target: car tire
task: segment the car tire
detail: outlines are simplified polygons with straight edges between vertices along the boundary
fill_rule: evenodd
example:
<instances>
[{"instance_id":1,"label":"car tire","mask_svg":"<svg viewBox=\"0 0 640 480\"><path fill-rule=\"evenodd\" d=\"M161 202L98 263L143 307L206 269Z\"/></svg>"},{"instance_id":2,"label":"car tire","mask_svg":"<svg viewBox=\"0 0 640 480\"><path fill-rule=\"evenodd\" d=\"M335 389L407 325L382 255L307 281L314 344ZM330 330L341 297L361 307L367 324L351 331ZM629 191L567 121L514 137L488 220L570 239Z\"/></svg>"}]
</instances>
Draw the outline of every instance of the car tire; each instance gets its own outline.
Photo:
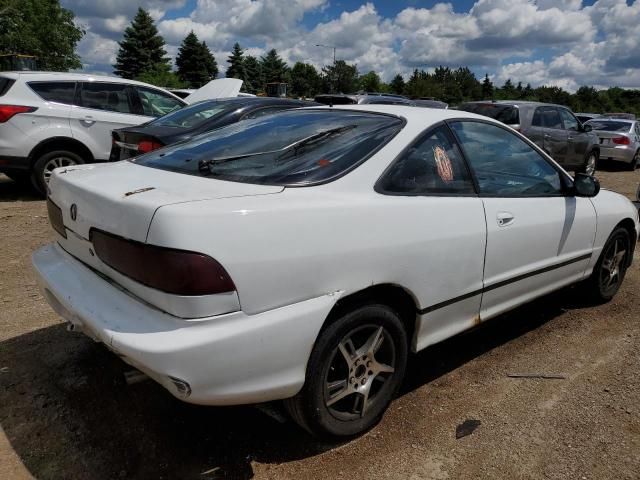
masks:
<instances>
[{"instance_id":1,"label":"car tire","mask_svg":"<svg viewBox=\"0 0 640 480\"><path fill-rule=\"evenodd\" d=\"M624 279L629 263L629 256L631 253L631 243L630 236L627 230L621 227L617 227L612 233L605 244L591 275L586 283L588 298L596 303L604 303L610 301L615 295L619 289Z\"/></svg>"},{"instance_id":2,"label":"car tire","mask_svg":"<svg viewBox=\"0 0 640 480\"><path fill-rule=\"evenodd\" d=\"M592 151L586 156L584 165L579 169L579 173L584 173L591 176L595 175L597 168L599 157L598 151Z\"/></svg>"},{"instance_id":3,"label":"car tire","mask_svg":"<svg viewBox=\"0 0 640 480\"><path fill-rule=\"evenodd\" d=\"M47 186L51 172L54 168L76 165L85 163L83 159L77 154L73 152L64 150L57 150L43 154L37 159L34 165L31 176L31 181L35 189L42 195L46 195Z\"/></svg>"},{"instance_id":4,"label":"car tire","mask_svg":"<svg viewBox=\"0 0 640 480\"><path fill-rule=\"evenodd\" d=\"M640 148L635 154L631 162L628 166L628 170L633 171L635 171L638 166L640 163Z\"/></svg>"},{"instance_id":5,"label":"car tire","mask_svg":"<svg viewBox=\"0 0 640 480\"><path fill-rule=\"evenodd\" d=\"M295 422L314 435L322 437L351 437L365 432L377 424L401 385L406 368L408 349L407 334L399 315L387 305L370 304L356 308L341 316L321 332L310 355L303 389L294 397L285 401L285 407Z\"/></svg>"}]
</instances>

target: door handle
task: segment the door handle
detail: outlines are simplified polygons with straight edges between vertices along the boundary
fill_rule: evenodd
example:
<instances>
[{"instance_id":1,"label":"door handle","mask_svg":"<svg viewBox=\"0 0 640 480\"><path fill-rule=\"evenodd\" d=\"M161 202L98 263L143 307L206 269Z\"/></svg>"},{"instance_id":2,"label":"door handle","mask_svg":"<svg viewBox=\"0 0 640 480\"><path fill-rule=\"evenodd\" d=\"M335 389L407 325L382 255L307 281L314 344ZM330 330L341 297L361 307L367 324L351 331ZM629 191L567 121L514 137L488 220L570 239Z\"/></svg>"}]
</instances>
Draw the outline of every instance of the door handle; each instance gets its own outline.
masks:
<instances>
[{"instance_id":1,"label":"door handle","mask_svg":"<svg viewBox=\"0 0 640 480\"><path fill-rule=\"evenodd\" d=\"M85 116L82 120L81 118L81 122L88 126L94 125L95 121L92 116Z\"/></svg>"},{"instance_id":2,"label":"door handle","mask_svg":"<svg viewBox=\"0 0 640 480\"><path fill-rule=\"evenodd\" d=\"M544 139L550 139L551 137L551 135L549 134L544 134Z\"/></svg>"},{"instance_id":3,"label":"door handle","mask_svg":"<svg viewBox=\"0 0 640 480\"><path fill-rule=\"evenodd\" d=\"M496 217L497 223L499 227L505 227L510 225L514 222L515 218L513 214L509 212L498 212Z\"/></svg>"},{"instance_id":4,"label":"door handle","mask_svg":"<svg viewBox=\"0 0 640 480\"><path fill-rule=\"evenodd\" d=\"M567 137L568 141L572 141L574 137L573 136L569 136Z\"/></svg>"}]
</instances>

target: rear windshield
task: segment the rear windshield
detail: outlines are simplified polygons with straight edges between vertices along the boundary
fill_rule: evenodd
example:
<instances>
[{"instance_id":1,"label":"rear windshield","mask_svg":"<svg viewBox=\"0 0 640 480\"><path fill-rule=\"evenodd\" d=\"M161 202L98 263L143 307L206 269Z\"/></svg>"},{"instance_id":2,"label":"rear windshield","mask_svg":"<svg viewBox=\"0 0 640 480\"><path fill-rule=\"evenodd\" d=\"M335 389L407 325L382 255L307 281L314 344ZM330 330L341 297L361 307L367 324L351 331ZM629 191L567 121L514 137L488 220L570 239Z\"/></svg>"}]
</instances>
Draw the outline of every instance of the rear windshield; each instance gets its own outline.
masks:
<instances>
[{"instance_id":1,"label":"rear windshield","mask_svg":"<svg viewBox=\"0 0 640 480\"><path fill-rule=\"evenodd\" d=\"M197 103L191 106L188 106L167 114L154 120L149 123L151 125L169 127L193 128L214 117L232 110L236 109L238 105L222 102L214 102L206 101Z\"/></svg>"},{"instance_id":2,"label":"rear windshield","mask_svg":"<svg viewBox=\"0 0 640 480\"><path fill-rule=\"evenodd\" d=\"M390 140L403 127L403 120L389 115L341 110L291 110L233 124L184 142L139 157L131 161L146 166L188 174L239 182L269 185L306 185L327 181L338 177L360 164Z\"/></svg>"},{"instance_id":3,"label":"rear windshield","mask_svg":"<svg viewBox=\"0 0 640 480\"><path fill-rule=\"evenodd\" d=\"M591 126L593 130L605 131L618 132L630 132L633 123L628 122L614 121L592 120L586 123Z\"/></svg>"},{"instance_id":4,"label":"rear windshield","mask_svg":"<svg viewBox=\"0 0 640 480\"><path fill-rule=\"evenodd\" d=\"M3 96L11 87L14 83L15 81L12 79L7 78L3 77L0 77L0 96Z\"/></svg>"},{"instance_id":5,"label":"rear windshield","mask_svg":"<svg viewBox=\"0 0 640 480\"><path fill-rule=\"evenodd\" d=\"M518 108L510 105L506 105L489 103L468 103L460 106L459 109L465 111L489 117L508 125L515 125L520 124Z\"/></svg>"}]
</instances>

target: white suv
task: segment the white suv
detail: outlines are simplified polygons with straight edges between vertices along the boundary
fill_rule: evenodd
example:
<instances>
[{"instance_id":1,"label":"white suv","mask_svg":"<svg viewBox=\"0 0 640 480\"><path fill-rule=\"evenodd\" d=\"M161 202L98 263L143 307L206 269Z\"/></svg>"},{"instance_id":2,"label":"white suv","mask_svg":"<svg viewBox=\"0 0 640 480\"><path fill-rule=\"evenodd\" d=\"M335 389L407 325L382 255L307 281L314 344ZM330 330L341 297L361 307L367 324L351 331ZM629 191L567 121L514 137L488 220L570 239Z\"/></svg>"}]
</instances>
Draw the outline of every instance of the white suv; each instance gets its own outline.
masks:
<instances>
[{"instance_id":1,"label":"white suv","mask_svg":"<svg viewBox=\"0 0 640 480\"><path fill-rule=\"evenodd\" d=\"M53 169L62 166L108 160L111 148L111 129L141 124L187 104L184 100L166 91L144 83L114 77L83 74L42 72L0 72L0 172L17 181L31 180L35 188L44 193L49 178Z\"/></svg>"}]
</instances>

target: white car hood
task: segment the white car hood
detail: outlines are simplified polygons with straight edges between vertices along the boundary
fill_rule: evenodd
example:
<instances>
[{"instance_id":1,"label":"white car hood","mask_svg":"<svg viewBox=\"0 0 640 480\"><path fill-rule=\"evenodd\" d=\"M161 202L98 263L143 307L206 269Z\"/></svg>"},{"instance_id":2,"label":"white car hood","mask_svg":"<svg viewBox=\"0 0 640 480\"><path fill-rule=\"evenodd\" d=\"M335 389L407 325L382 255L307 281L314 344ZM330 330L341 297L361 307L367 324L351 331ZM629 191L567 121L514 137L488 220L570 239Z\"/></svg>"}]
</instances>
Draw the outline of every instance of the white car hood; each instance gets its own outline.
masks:
<instances>
[{"instance_id":1,"label":"white car hood","mask_svg":"<svg viewBox=\"0 0 640 480\"><path fill-rule=\"evenodd\" d=\"M268 186L222 181L214 179L172 172L138 165L127 160L118 163L74 166L55 170L49 184L50 198L62 211L65 227L85 239L89 239L89 232L92 227L141 242L145 242L151 221L157 209L162 206L193 201L278 193L285 189L280 186ZM75 205L75 220L71 214L71 205Z\"/></svg>"},{"instance_id":2,"label":"white car hood","mask_svg":"<svg viewBox=\"0 0 640 480\"><path fill-rule=\"evenodd\" d=\"M221 79L215 79L209 82L184 99L189 105L199 101L220 98L224 98L237 97L244 81L233 78L223 78Z\"/></svg>"}]
</instances>

